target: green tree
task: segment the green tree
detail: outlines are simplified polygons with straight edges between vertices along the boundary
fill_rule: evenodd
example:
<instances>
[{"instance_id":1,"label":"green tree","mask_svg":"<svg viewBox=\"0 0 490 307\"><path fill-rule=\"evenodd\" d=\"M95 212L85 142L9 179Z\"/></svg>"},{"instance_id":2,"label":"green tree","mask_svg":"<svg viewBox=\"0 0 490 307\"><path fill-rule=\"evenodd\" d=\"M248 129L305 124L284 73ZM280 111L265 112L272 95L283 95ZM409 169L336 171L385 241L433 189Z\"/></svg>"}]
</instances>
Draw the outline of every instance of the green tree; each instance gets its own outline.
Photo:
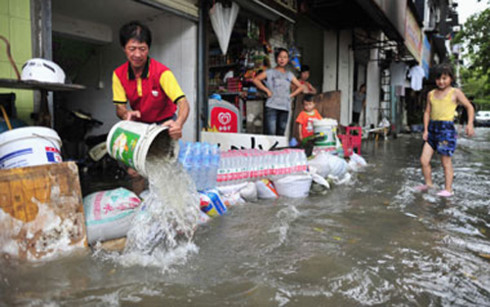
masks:
<instances>
[{"instance_id":1,"label":"green tree","mask_svg":"<svg viewBox=\"0 0 490 307\"><path fill-rule=\"evenodd\" d=\"M474 96L474 102L478 104L481 109L490 109L490 17L490 9L488 8L477 14L472 15L464 24L461 31L456 35L453 44L462 44L462 57L465 61L465 66L460 70L463 90L467 96Z\"/></svg>"},{"instance_id":2,"label":"green tree","mask_svg":"<svg viewBox=\"0 0 490 307\"><path fill-rule=\"evenodd\" d=\"M460 43L464 42L463 49L469 62L468 68L475 70L481 70L483 74L488 75L490 71L490 8L488 8L478 14L473 14L464 24L461 31L456 35L454 42L456 43Z\"/></svg>"}]
</instances>

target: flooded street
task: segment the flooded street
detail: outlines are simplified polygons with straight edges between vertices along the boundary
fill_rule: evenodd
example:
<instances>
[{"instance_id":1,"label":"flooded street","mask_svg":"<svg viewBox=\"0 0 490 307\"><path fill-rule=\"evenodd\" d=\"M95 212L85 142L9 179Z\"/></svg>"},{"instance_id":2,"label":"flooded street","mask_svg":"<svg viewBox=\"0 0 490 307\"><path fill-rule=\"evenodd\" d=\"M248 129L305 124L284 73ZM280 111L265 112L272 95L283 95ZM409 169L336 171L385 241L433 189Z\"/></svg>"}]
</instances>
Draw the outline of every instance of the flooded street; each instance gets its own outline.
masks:
<instances>
[{"instance_id":1,"label":"flooded street","mask_svg":"<svg viewBox=\"0 0 490 307\"><path fill-rule=\"evenodd\" d=\"M414 192L414 187L422 182L419 157L422 144L420 135L402 135L397 139L376 142L370 141L363 145L362 152L370 166L353 175L353 181L347 185L334 187L327 195L315 195L299 200L283 199L241 205L231 208L225 216L216 218L196 231L193 243L173 252L160 266L123 266L103 252L74 256L42 264L19 264L2 258L0 265L0 305L99 306L117 305L170 306L342 306L376 305L421 306L457 305L472 306L490 306L490 129L478 128L474 139L460 139L453 161L455 172L454 186L455 196L449 199L441 199L432 192L422 194ZM445 178L437 156L432 162L434 182L441 187Z\"/></svg>"}]
</instances>

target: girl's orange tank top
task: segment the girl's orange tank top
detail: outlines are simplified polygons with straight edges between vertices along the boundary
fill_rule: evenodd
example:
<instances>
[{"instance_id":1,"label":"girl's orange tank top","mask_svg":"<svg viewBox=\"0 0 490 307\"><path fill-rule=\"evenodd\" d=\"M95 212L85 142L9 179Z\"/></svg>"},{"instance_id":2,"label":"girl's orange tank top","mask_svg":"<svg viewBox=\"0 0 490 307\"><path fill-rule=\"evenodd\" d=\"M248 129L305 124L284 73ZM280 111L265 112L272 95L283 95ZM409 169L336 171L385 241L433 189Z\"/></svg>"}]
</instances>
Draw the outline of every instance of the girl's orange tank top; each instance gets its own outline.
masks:
<instances>
[{"instance_id":1,"label":"girl's orange tank top","mask_svg":"<svg viewBox=\"0 0 490 307\"><path fill-rule=\"evenodd\" d=\"M434 96L434 90L430 92L431 111L430 116L430 120L443 121L453 121L455 116L455 111L457 107L456 103L453 99L453 94L455 90L453 87L443 98L439 99Z\"/></svg>"}]
</instances>

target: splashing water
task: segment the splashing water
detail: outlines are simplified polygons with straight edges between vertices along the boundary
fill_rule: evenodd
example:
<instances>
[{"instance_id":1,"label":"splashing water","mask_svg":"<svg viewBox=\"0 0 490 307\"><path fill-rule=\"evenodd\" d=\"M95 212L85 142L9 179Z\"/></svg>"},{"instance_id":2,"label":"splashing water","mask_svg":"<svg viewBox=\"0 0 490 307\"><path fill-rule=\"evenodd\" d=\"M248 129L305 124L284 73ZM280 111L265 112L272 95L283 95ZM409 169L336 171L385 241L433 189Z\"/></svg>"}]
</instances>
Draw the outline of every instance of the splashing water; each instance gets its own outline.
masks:
<instances>
[{"instance_id":1,"label":"splashing water","mask_svg":"<svg viewBox=\"0 0 490 307\"><path fill-rule=\"evenodd\" d=\"M197 253L198 249L192 240L200 213L199 204L199 196L193 182L182 167L171 156L162 158L162 150L157 146L151 148L146 160L146 168L149 180L149 190L141 205L141 209L133 220L131 227L128 232L126 246L122 255L118 259L120 263L126 266L136 265L161 267L165 270L174 265L185 263L188 254Z\"/></svg>"}]
</instances>

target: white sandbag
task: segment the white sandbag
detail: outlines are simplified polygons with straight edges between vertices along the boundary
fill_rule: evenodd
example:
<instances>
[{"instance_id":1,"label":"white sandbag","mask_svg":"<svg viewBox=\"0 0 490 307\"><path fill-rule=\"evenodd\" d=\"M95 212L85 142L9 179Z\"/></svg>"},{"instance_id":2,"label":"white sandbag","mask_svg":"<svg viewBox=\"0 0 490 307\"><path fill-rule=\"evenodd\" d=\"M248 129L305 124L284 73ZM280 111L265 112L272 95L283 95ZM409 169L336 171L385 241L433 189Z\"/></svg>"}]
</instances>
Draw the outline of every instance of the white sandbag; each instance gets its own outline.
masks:
<instances>
[{"instance_id":1,"label":"white sandbag","mask_svg":"<svg viewBox=\"0 0 490 307\"><path fill-rule=\"evenodd\" d=\"M312 159L308 160L309 167L315 170L317 174L318 174L324 178L328 176L330 172L328 161L331 155L324 152L320 152Z\"/></svg>"},{"instance_id":2,"label":"white sandbag","mask_svg":"<svg viewBox=\"0 0 490 307\"><path fill-rule=\"evenodd\" d=\"M367 166L367 163L365 159L361 156L355 153L354 153L350 156L350 160L348 164L350 170L351 169L353 171L358 171L364 167Z\"/></svg>"},{"instance_id":3,"label":"white sandbag","mask_svg":"<svg viewBox=\"0 0 490 307\"><path fill-rule=\"evenodd\" d=\"M257 194L259 199L277 199L279 196L274 185L270 180L266 179L261 179L263 180L256 181L255 183L257 190Z\"/></svg>"},{"instance_id":4,"label":"white sandbag","mask_svg":"<svg viewBox=\"0 0 490 307\"><path fill-rule=\"evenodd\" d=\"M219 193L222 195L230 195L238 192L242 189L247 186L248 183L246 182L241 182L243 183L231 184L233 185L219 186L215 188L219 191Z\"/></svg>"},{"instance_id":5,"label":"white sandbag","mask_svg":"<svg viewBox=\"0 0 490 307\"><path fill-rule=\"evenodd\" d=\"M308 161L309 165L314 169L316 173L325 178L331 175L341 178L347 171L347 166L348 168L347 162L343 159L333 155L323 152L321 152L312 159Z\"/></svg>"},{"instance_id":6,"label":"white sandbag","mask_svg":"<svg viewBox=\"0 0 490 307\"><path fill-rule=\"evenodd\" d=\"M136 194L124 188L118 188L113 190L103 191L98 192L87 195L83 200L87 234L87 238L89 243L114 239L126 236L137 208L141 205L141 201Z\"/></svg>"},{"instance_id":7,"label":"white sandbag","mask_svg":"<svg viewBox=\"0 0 490 307\"><path fill-rule=\"evenodd\" d=\"M351 174L347 173L345 173L344 176L340 177L335 176L331 175L328 176L328 177L334 184L339 185L345 184L350 182L352 178Z\"/></svg>"},{"instance_id":8,"label":"white sandbag","mask_svg":"<svg viewBox=\"0 0 490 307\"><path fill-rule=\"evenodd\" d=\"M257 201L258 197L258 193L256 185L252 182L249 182L246 186L239 191L240 196L246 201L250 202L254 202Z\"/></svg>"},{"instance_id":9,"label":"white sandbag","mask_svg":"<svg viewBox=\"0 0 490 307\"><path fill-rule=\"evenodd\" d=\"M357 172L361 169L360 168L357 163L356 164L353 160L349 160L348 165L348 170L350 171Z\"/></svg>"},{"instance_id":10,"label":"white sandbag","mask_svg":"<svg viewBox=\"0 0 490 307\"><path fill-rule=\"evenodd\" d=\"M311 176L314 183L316 183L326 188L326 189L330 189L330 185L326 179L315 173L310 173Z\"/></svg>"},{"instance_id":11,"label":"white sandbag","mask_svg":"<svg viewBox=\"0 0 490 307\"><path fill-rule=\"evenodd\" d=\"M327 163L329 171L328 175L331 175L339 178L343 178L345 174L346 174L348 169L348 165L346 161L343 159L336 156L330 155L328 158Z\"/></svg>"},{"instance_id":12,"label":"white sandbag","mask_svg":"<svg viewBox=\"0 0 490 307\"><path fill-rule=\"evenodd\" d=\"M312 177L309 175L290 175L292 176L287 176L274 181L275 186L279 195L291 198L303 198L308 196L309 192L312 182Z\"/></svg>"},{"instance_id":13,"label":"white sandbag","mask_svg":"<svg viewBox=\"0 0 490 307\"><path fill-rule=\"evenodd\" d=\"M234 206L240 204L244 204L245 202L245 200L241 197L239 192L234 192L236 193L225 195L221 195L221 200L222 198L223 204L227 207L229 207Z\"/></svg>"}]
</instances>

